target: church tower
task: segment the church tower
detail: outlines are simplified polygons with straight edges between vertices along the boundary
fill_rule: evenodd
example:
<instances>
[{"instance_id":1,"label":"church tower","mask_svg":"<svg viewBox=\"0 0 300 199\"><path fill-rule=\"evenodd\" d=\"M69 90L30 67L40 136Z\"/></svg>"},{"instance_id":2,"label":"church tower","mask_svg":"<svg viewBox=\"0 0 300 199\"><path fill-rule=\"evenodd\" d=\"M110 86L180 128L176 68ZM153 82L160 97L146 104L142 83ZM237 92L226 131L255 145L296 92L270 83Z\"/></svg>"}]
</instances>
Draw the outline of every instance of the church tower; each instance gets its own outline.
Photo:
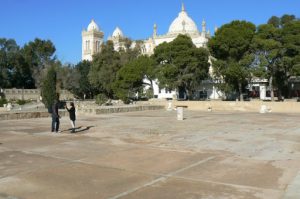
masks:
<instances>
[{"instance_id":1,"label":"church tower","mask_svg":"<svg viewBox=\"0 0 300 199\"><path fill-rule=\"evenodd\" d=\"M101 49L100 49L103 42L103 37L104 35L102 31L101 32L98 26L93 19L90 23L88 26L87 30L83 30L82 33L82 60L85 60L92 61L92 56L97 53L100 52Z\"/></svg>"}]
</instances>

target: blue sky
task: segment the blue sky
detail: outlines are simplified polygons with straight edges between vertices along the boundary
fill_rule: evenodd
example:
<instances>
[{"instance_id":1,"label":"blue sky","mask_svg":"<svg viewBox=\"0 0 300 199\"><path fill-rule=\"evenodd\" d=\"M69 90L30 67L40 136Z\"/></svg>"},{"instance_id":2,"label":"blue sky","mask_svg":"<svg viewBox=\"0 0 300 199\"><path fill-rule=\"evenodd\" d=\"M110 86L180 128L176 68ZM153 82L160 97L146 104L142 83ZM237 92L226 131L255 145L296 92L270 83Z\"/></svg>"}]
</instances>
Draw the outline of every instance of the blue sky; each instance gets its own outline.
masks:
<instances>
[{"instance_id":1,"label":"blue sky","mask_svg":"<svg viewBox=\"0 0 300 199\"><path fill-rule=\"evenodd\" d=\"M104 33L105 41L109 35L111 35L116 26L120 27L124 34L132 39L145 39L152 35L153 28L153 23L157 24L158 34L165 34L173 20L176 18L181 9L181 2L185 4L186 11L195 22L200 30L202 19L205 19L208 28L212 33L215 26L220 26L233 20L245 20L250 21L257 25L264 23L272 16L281 16L284 14L293 14L300 18L300 0L0 0L1 9L0 16L0 37L16 39L17 44L21 46L37 37L43 39L50 39L54 44L57 50L56 55L63 63L70 62L76 64L81 60L81 31L88 26L89 22L94 19Z\"/></svg>"}]
</instances>

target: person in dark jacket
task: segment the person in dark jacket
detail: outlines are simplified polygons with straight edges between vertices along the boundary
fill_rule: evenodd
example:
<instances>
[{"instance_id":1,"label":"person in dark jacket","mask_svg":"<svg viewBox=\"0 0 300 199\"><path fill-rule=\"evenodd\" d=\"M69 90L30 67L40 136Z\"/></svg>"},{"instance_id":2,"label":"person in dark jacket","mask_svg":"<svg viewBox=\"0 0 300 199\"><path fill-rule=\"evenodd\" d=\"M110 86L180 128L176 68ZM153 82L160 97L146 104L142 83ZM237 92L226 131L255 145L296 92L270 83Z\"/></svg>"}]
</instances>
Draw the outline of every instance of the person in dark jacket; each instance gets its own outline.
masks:
<instances>
[{"instance_id":1,"label":"person in dark jacket","mask_svg":"<svg viewBox=\"0 0 300 199\"><path fill-rule=\"evenodd\" d=\"M69 112L69 116L72 128L72 129L71 133L75 133L75 124L76 116L75 111L76 113L75 107L73 102L70 103L70 107L69 109L66 105L65 107L68 112Z\"/></svg>"},{"instance_id":2,"label":"person in dark jacket","mask_svg":"<svg viewBox=\"0 0 300 199\"><path fill-rule=\"evenodd\" d=\"M58 110L59 104L58 100L55 100L51 108L52 108L52 121L51 132L54 132L54 130L57 134L59 131L60 120L59 122L60 116Z\"/></svg>"}]
</instances>

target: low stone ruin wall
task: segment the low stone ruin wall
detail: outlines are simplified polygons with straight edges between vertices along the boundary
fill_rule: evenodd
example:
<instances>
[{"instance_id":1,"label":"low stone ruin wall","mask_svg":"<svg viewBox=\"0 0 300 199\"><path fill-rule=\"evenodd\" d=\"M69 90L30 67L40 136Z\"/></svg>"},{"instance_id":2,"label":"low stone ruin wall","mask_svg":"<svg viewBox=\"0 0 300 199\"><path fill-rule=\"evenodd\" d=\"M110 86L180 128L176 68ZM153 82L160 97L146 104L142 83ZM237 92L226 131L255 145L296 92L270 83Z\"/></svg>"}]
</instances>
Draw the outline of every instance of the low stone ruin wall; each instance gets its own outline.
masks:
<instances>
[{"instance_id":1,"label":"low stone ruin wall","mask_svg":"<svg viewBox=\"0 0 300 199\"><path fill-rule=\"evenodd\" d=\"M123 106L105 106L94 108L82 108L78 109L79 114L80 113L95 114L108 114L115 113L130 112L137 111L154 110L158 110L163 109L166 107L162 105L125 105Z\"/></svg>"},{"instance_id":2,"label":"low stone ruin wall","mask_svg":"<svg viewBox=\"0 0 300 199\"><path fill-rule=\"evenodd\" d=\"M10 120L23 119L38 118L49 117L52 115L45 111L27 111L29 112L22 111L18 112L16 111L12 111L10 112L4 112L0 113L0 120ZM59 111L60 116L64 116L66 115L66 111Z\"/></svg>"},{"instance_id":3,"label":"low stone ruin wall","mask_svg":"<svg viewBox=\"0 0 300 199\"><path fill-rule=\"evenodd\" d=\"M156 100L154 101L139 102L140 105L160 105L165 107L165 109L173 109L177 106L187 106L188 110L203 111L233 111L256 112L260 112L261 107L265 107L269 112L284 113L300 113L300 102L294 101L275 102L265 101L246 101L242 102L238 101L178 101L174 100L168 101L167 100L163 101Z\"/></svg>"},{"instance_id":4,"label":"low stone ruin wall","mask_svg":"<svg viewBox=\"0 0 300 199\"><path fill-rule=\"evenodd\" d=\"M154 110L158 110L166 108L164 106L156 105L142 105L136 106L138 105L132 105L134 106L129 106L111 107L107 107L109 108L103 107L96 109L96 114L108 114L113 113L130 112L137 111Z\"/></svg>"},{"instance_id":5,"label":"low stone ruin wall","mask_svg":"<svg viewBox=\"0 0 300 199\"><path fill-rule=\"evenodd\" d=\"M77 109L77 113L78 115L87 113L88 114L108 114L115 113L130 112L137 111L154 110L158 110L163 109L166 107L159 105L129 105L125 106L113 106L103 107L91 108ZM0 120L7 120L24 119L37 118L48 117L52 116L45 110L43 111L19 111L1 112L0 115ZM62 116L67 116L68 112L64 110L60 110L59 113Z\"/></svg>"}]
</instances>

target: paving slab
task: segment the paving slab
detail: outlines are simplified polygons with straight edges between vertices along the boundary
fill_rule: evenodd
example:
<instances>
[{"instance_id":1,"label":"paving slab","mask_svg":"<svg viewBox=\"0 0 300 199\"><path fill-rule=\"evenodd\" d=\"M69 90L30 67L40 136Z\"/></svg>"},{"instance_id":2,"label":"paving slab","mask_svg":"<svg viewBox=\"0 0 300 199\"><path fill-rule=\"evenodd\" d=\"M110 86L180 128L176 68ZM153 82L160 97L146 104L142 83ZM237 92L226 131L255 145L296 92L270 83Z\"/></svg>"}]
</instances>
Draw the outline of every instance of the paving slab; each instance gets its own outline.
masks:
<instances>
[{"instance_id":1,"label":"paving slab","mask_svg":"<svg viewBox=\"0 0 300 199\"><path fill-rule=\"evenodd\" d=\"M56 199L73 198L107 198L132 188L153 179L152 176L139 173L130 172L114 169L79 163L73 163L67 164L53 166L50 168L42 169L32 172L16 176L5 178L0 180L0 192L5 193L6 195L18 198L25 198L38 199L42 198L49 199L58 198Z\"/></svg>"},{"instance_id":2,"label":"paving slab","mask_svg":"<svg viewBox=\"0 0 300 199\"><path fill-rule=\"evenodd\" d=\"M210 182L195 181L188 179L181 179L171 179L162 181L129 194L120 198L129 199L141 199L139 198L148 199L154 199L152 198L161 199L167 198L178 199L224 199L241 198L246 199L277 198L281 198L281 193L276 191L270 190L258 190L250 189L242 187L238 187Z\"/></svg>"},{"instance_id":3,"label":"paving slab","mask_svg":"<svg viewBox=\"0 0 300 199\"><path fill-rule=\"evenodd\" d=\"M183 121L177 121L176 112L162 110L100 115L78 115L76 134L70 133L70 125L68 117L62 117L61 122L61 133L50 133L51 118L42 118L19 120L8 120L0 121L0 199L32 199L49 198L67 199L82 198L97 199L106 198L115 199L119 198L184 199L188 198L219 199L283 199L299 199L300 147L300 130L299 115L294 113L273 113L265 114L241 112L209 112L191 111L186 108Z\"/></svg>"}]
</instances>

